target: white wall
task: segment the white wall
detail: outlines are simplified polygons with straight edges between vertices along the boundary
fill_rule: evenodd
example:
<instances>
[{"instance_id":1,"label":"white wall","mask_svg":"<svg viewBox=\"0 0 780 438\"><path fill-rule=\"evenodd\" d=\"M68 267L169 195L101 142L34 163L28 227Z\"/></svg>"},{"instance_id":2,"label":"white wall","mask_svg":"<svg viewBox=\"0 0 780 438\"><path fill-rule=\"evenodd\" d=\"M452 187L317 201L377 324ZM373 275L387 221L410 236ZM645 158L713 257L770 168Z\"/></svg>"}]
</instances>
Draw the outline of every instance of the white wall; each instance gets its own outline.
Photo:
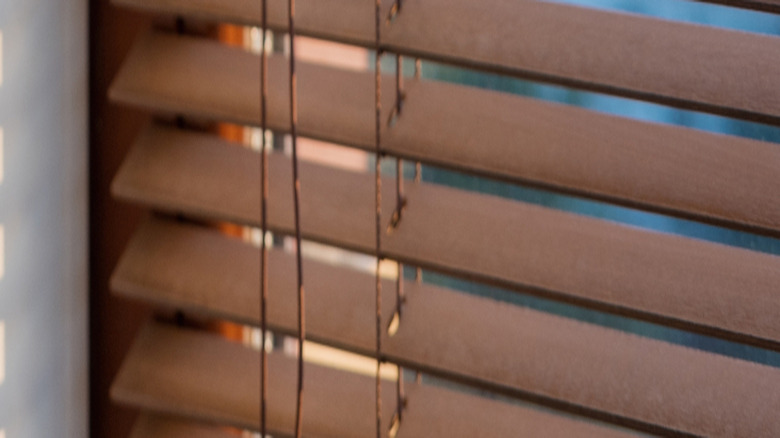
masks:
<instances>
[{"instance_id":1,"label":"white wall","mask_svg":"<svg viewBox=\"0 0 780 438\"><path fill-rule=\"evenodd\" d=\"M4 360L4 377L0 383L0 436L7 438L60 437L87 437L87 43L87 0L0 0L0 32L2 40L0 52L0 128L2 132L0 183L0 226L4 234L0 272L0 324L5 338L0 340L0 360Z\"/></svg>"}]
</instances>

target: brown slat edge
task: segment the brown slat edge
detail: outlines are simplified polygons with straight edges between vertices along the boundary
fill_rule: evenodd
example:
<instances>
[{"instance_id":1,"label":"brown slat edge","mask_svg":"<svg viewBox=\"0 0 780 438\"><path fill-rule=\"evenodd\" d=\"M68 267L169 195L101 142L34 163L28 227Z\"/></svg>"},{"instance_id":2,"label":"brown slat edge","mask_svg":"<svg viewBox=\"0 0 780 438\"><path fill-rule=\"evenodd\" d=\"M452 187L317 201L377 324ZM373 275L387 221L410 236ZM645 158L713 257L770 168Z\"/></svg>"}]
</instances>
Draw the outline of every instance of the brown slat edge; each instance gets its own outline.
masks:
<instances>
[{"instance_id":1,"label":"brown slat edge","mask_svg":"<svg viewBox=\"0 0 780 438\"><path fill-rule=\"evenodd\" d=\"M775 413L780 397L780 370L685 348L486 299L410 282L406 286L407 300L398 334L383 339L384 351L389 360L449 378L530 399L543 404L658 433L682 432L706 436L772 436L780 431L780 422ZM154 219L141 228L130 243L114 275L111 288L124 295L192 312L258 325L258 249L202 228ZM314 340L369 355L373 347L373 296L364 292L371 289L373 276L308 260L305 267L309 288L307 322L308 333ZM293 255L274 250L270 259L269 322L272 329L290 333L297 329ZM386 294L383 321L389 322L394 307L392 294ZM436 404L419 402L413 394L408 397L412 406Z\"/></svg>"},{"instance_id":2,"label":"brown slat edge","mask_svg":"<svg viewBox=\"0 0 780 438\"><path fill-rule=\"evenodd\" d=\"M399 228L382 237L386 257L470 279L599 309L776 349L780 348L780 302L775 285L780 284L780 257L681 237L639 230L604 221L509 200L422 183L407 185L408 205ZM111 187L115 196L164 210L258 226L259 218L259 156L252 151L202 134L152 126L144 133L128 155ZM373 181L370 175L342 171L302 162L302 227L305 238L366 253L374 253ZM292 188L289 159L272 153L269 210L269 227L286 234L292 232ZM394 186L389 179L385 184L385 223L393 210Z\"/></svg>"},{"instance_id":3,"label":"brown slat edge","mask_svg":"<svg viewBox=\"0 0 780 438\"><path fill-rule=\"evenodd\" d=\"M326 2L314 0L300 0L296 5L296 34L366 47L373 46L374 21L365 21L365 17L373 17L373 4L362 0L330 0ZM163 13L207 21L220 21L243 25L261 26L262 17L260 1L229 0L112 0L114 4L124 7L132 8L154 13ZM267 25L274 31L286 31L288 23L287 10L287 3L282 0L268 0L269 15Z\"/></svg>"},{"instance_id":4,"label":"brown slat edge","mask_svg":"<svg viewBox=\"0 0 780 438\"><path fill-rule=\"evenodd\" d=\"M780 236L780 203L775 202L780 183L774 172L780 164L780 149L772 144L681 128L644 123L515 96L430 81L409 81L403 116L383 134L383 145L390 154L459 170L720 225L775 236ZM141 39L112 87L112 96L118 100L160 110L256 125L260 107L255 94L259 65L255 56L205 40L156 34ZM345 71L302 63L299 67L299 130L303 135L366 149L373 148L373 79L370 74ZM283 60L271 58L270 87L269 126L283 131L288 129L287 98L284 93L287 77ZM393 96L391 81L387 81L384 96ZM393 107L389 99L384 108Z\"/></svg>"},{"instance_id":5,"label":"brown slat edge","mask_svg":"<svg viewBox=\"0 0 780 438\"><path fill-rule=\"evenodd\" d=\"M470 0L427 0L407 3L400 14L382 29L383 45L393 52L600 92L774 124L780 123L780 95L771 79L780 76L780 64L774 54L780 52L780 38L559 4L530 1L486 0L476 3ZM341 0L337 3L308 0L298 6L301 33L366 46L373 46L373 3L363 0ZM168 12L189 13L203 17L214 11L214 2L200 1L192 8L169 0L163 7L155 7L146 0L121 0L122 4ZM233 2L226 12L216 13L215 18L257 23L259 5L247 2L242 6ZM281 28L285 14L282 1L270 2L272 27ZM392 3L383 5L387 14Z\"/></svg>"},{"instance_id":6,"label":"brown slat edge","mask_svg":"<svg viewBox=\"0 0 780 438\"><path fill-rule=\"evenodd\" d=\"M119 401L155 411L256 430L259 402L259 355L254 351L211 335L151 322L142 330L112 387L112 396ZM623 437L629 435L615 429L435 387L408 382L406 386L409 403L398 437L455 437L490 436L501 437L545 431L544 436ZM304 435L320 437L364 437L374 435L374 379L306 363L305 369L304 418ZM274 433L289 434L295 417L295 359L273 352L269 357L269 424ZM392 413L394 395L392 382L386 382L383 389L384 409L383 420L387 423Z\"/></svg>"},{"instance_id":7,"label":"brown slat edge","mask_svg":"<svg viewBox=\"0 0 780 438\"><path fill-rule=\"evenodd\" d=\"M261 10L256 3L238 0L112 0L115 5L158 13L165 13L212 21L221 21L247 25L259 25L262 18ZM300 0L306 7L299 14L303 15L304 35L315 35L327 39L337 39L335 31L340 30L347 35L352 34L365 35L374 29L370 27L371 23L348 21L354 16L347 14L330 14L315 20L316 14L312 9L324 2ZM772 13L780 13L780 0L694 0L703 3L708 3ZM281 31L286 29L286 17L282 2L271 0L270 5L269 24L274 30ZM325 7L342 10L347 7L356 7L359 0L330 0ZM362 45L369 45L367 37L353 37L350 41L344 35L338 41Z\"/></svg>"},{"instance_id":8,"label":"brown slat edge","mask_svg":"<svg viewBox=\"0 0 780 438\"><path fill-rule=\"evenodd\" d=\"M754 10L758 11L774 13L776 14L780 13L780 0L694 0L700 2L718 4L728 6Z\"/></svg>"},{"instance_id":9,"label":"brown slat edge","mask_svg":"<svg viewBox=\"0 0 780 438\"><path fill-rule=\"evenodd\" d=\"M230 433L222 427L200 423L195 423L172 417L158 415L147 413L142 413L136 421L131 432L130 438L237 438L235 433Z\"/></svg>"}]
</instances>

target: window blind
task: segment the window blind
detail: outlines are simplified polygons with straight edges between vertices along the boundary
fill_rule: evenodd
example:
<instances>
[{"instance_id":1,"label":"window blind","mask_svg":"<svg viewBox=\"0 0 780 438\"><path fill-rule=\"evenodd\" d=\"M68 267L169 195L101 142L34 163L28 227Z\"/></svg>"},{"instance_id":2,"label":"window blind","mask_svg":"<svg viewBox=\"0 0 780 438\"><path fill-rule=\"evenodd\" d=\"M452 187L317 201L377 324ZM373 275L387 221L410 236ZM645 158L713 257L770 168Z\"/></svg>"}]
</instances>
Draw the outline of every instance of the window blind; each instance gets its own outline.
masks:
<instances>
[{"instance_id":1,"label":"window blind","mask_svg":"<svg viewBox=\"0 0 780 438\"><path fill-rule=\"evenodd\" d=\"M407 381L405 413L395 436L630 436L640 433L685 436L776 436L780 431L780 370L407 279L403 312L397 334L383 334L381 355L388 361L471 389ZM476 282L770 350L780 350L779 259L774 255L675 235L663 234L555 209L426 182L406 183L406 207L398 226L389 227L396 201L395 177L382 175L383 258ZM780 157L773 143L633 120L519 96L419 78L405 79L403 112L389 124L396 99L395 75L386 75L382 83L381 144L387 155L480 176L773 237L780 231L776 170ZM390 53L773 125L780 121L780 92L772 84L779 71L779 38L647 17L537 1L404 0L402 10L381 25L381 48ZM260 254L256 247L203 225L215 221L260 227L260 154L205 131L155 121L141 132L112 184L114 196L156 210L130 240L110 284L116 293L200 317L259 326ZM228 427L259 429L259 353L202 330L152 320L141 330L112 387L113 398L144 410L132 436L231 436ZM191 122L216 121L257 127L260 120L260 60L255 54L207 38L156 29L140 35L111 87L113 101ZM374 73L302 62L298 62L298 135L368 151L374 149ZM374 175L301 161L301 229L304 239L370 255L375 251ZM307 339L363 355L374 356L374 276L305 258ZM306 363L303 420L304 436L371 437L375 427L373 378ZM370 48L374 47L374 3L366 0L298 0L296 27L302 35ZM260 25L260 1L114 0L118 5L199 22ZM274 332L296 335L295 255L277 246L269 253L268 325ZM292 435L295 417L295 360L273 351L269 360L268 431L275 435ZM290 157L273 150L270 159L269 230L282 235L295 234ZM287 59L281 54L269 56L267 127L281 134L290 131ZM392 381L382 383L382 430L387 434L396 404ZM287 31L286 1L269 1L268 26L278 33ZM777 13L777 1L715 2ZM392 320L397 297L383 294L383 327ZM382 16L389 17L393 2L387 1ZM393 291L395 280L385 280L385 291Z\"/></svg>"}]
</instances>

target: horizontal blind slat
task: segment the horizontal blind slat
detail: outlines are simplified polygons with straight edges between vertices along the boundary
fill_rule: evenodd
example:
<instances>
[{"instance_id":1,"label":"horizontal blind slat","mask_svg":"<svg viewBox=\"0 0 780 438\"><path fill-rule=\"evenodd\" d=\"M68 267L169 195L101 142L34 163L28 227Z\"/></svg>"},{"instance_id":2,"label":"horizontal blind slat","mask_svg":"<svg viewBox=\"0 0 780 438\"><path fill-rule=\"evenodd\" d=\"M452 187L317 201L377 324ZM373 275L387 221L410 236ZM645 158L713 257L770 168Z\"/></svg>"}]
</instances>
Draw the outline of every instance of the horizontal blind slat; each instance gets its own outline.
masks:
<instances>
[{"instance_id":1,"label":"horizontal blind slat","mask_svg":"<svg viewBox=\"0 0 780 438\"><path fill-rule=\"evenodd\" d=\"M383 338L383 351L389 360L431 373L493 390L525 397L550 406L589 415L659 433L678 431L707 436L771 436L780 430L774 407L780 400L780 370L685 348L432 286L407 283L403 317L397 335ZM112 280L112 289L124 295L191 312L257 325L258 275L259 254L257 248L199 227L155 219L145 224L131 241ZM373 276L305 259L311 310L307 315L307 332L312 339L362 354L372 354L373 296L364 292L371 289ZM293 255L277 250L270 253L269 322L271 329L290 334L296 330L295 263ZM394 307L392 293L385 297L383 321L390 321ZM410 396L413 406L420 401Z\"/></svg>"},{"instance_id":2,"label":"horizontal blind slat","mask_svg":"<svg viewBox=\"0 0 780 438\"><path fill-rule=\"evenodd\" d=\"M383 134L383 148L393 154L470 173L522 183L622 205L764 234L777 235L780 228L780 205L776 195L780 190L780 181L775 172L780 165L780 147L773 144L664 125L639 122L560 105L549 104L497 93L430 82L407 81L402 117Z\"/></svg>"},{"instance_id":3,"label":"horizontal blind slat","mask_svg":"<svg viewBox=\"0 0 780 438\"><path fill-rule=\"evenodd\" d=\"M221 427L199 423L189 422L176 418L147 413L143 412L135 422L129 438L236 438L235 434L228 431Z\"/></svg>"},{"instance_id":4,"label":"horizontal blind slat","mask_svg":"<svg viewBox=\"0 0 780 438\"><path fill-rule=\"evenodd\" d=\"M775 285L780 283L780 257L676 236L634 229L613 223L490 196L423 183L407 185L407 206L399 228L382 237L386 257L474 280L631 316L777 349L780 338L779 302ZM143 134L123 164L111 187L117 197L168 211L179 212L194 216L257 225L259 221L259 155L208 135L153 126ZM373 202L374 191L371 176L302 162L301 167L303 233L306 238L366 253L374 253ZM293 229L290 163L285 157L272 153L268 227L289 234ZM392 180L386 180L383 212L392 212L394 200Z\"/></svg>"},{"instance_id":5,"label":"horizontal blind slat","mask_svg":"<svg viewBox=\"0 0 780 438\"><path fill-rule=\"evenodd\" d=\"M259 422L259 353L234 342L223 339L216 335L166 325L150 321L140 330L111 387L111 397L116 401L159 412L242 428L257 429ZM307 396L304 400L305 417L303 425L311 436L339 436L361 438L369 435L374 426L371 406L362 402L371 397L373 388L360 376L344 373L334 373L322 367L307 364L304 374ZM296 371L294 360L277 353L268 355L269 371L267 409L268 431L273 434L290 435L295 421ZM387 391L393 387L387 382Z\"/></svg>"},{"instance_id":6,"label":"horizontal blind slat","mask_svg":"<svg viewBox=\"0 0 780 438\"><path fill-rule=\"evenodd\" d=\"M323 1L300 0L296 5L296 34L365 47L374 47L373 33L374 29L373 15L373 4L364 0L333 0ZM115 5L155 13L175 15L199 20L224 22L250 26L262 26L262 12L259 1L233 0L111 0ZM287 5L283 0L268 0L268 29L279 32L286 32L288 24ZM365 21L368 16L371 20Z\"/></svg>"},{"instance_id":7,"label":"horizontal blind slat","mask_svg":"<svg viewBox=\"0 0 780 438\"><path fill-rule=\"evenodd\" d=\"M383 46L399 53L610 94L775 124L780 123L780 93L773 85L774 78L780 77L780 62L775 54L780 52L780 38L567 5L533 1L484 0L477 3L470 0L428 0L408 3L394 20L382 29ZM373 47L373 11L371 2L364 0L341 0L339 4L310 0L299 4L301 33ZM188 11L187 7L167 3L166 10ZM274 26L285 15L268 13ZM260 9L254 4L246 3L245 7ZM387 14L392 4L388 2L384 6ZM272 3L275 11L282 5ZM218 18L228 18L222 12Z\"/></svg>"},{"instance_id":8,"label":"horizontal blind slat","mask_svg":"<svg viewBox=\"0 0 780 438\"><path fill-rule=\"evenodd\" d=\"M112 387L112 396L115 400L157 412L256 430L258 425L259 389L259 354L243 346L205 333L150 322L139 334ZM474 436L503 437L519 433L545 431L545 437L626 437L631 435L610 428L441 388L409 382L405 385L409 403L398 437L409 438L427 436L470 437ZM305 363L304 436L319 437L364 437L372 435L375 426L373 412L374 378ZM269 432L286 436L291 433L295 412L295 360L280 353L270 353L269 358L268 416ZM393 382L384 382L384 419L387 424L394 406Z\"/></svg>"},{"instance_id":9,"label":"horizontal blind slat","mask_svg":"<svg viewBox=\"0 0 780 438\"><path fill-rule=\"evenodd\" d=\"M390 154L480 175L532 185L621 204L775 236L780 235L780 206L775 196L780 190L780 182L774 171L780 164L780 149L773 144L701 132L694 130L639 122L504 94L429 81L409 80L403 116L383 133L383 147ZM140 40L114 83L111 94L116 100L164 111L257 125L259 118L258 86L259 64L254 55L200 39L152 34ZM373 149L373 79L370 73L358 73L301 63L299 70L299 132L307 136L369 150ZM269 77L269 127L284 131L289 129L286 90L285 60L272 56ZM392 81L385 81L386 114L392 106Z\"/></svg>"},{"instance_id":10,"label":"horizontal blind slat","mask_svg":"<svg viewBox=\"0 0 780 438\"><path fill-rule=\"evenodd\" d=\"M173 14L210 21L221 21L246 25L259 25L262 15L257 4L243 0L112 0L115 5L157 13ZM354 10L361 0L329 0L326 5L336 9L342 9L345 13L341 15L330 15L326 18L343 20L343 22L335 21L323 22L323 16L314 21L315 15L309 13L304 22L304 34L316 34L318 29L326 29L318 31L324 39L333 38L327 31L333 32L338 29L349 29L356 33L369 31L361 29L361 23L353 21L350 23L346 22L355 16L342 8L349 7ZM780 0L696 0L703 3L710 3L765 12L780 13ZM269 18L270 27L278 31L287 29L282 3L278 0L271 0ZM364 38L353 38L353 44L367 44ZM306 3L306 10L324 2ZM361 19L366 14L362 11ZM302 5L307 0L301 0Z\"/></svg>"}]
</instances>

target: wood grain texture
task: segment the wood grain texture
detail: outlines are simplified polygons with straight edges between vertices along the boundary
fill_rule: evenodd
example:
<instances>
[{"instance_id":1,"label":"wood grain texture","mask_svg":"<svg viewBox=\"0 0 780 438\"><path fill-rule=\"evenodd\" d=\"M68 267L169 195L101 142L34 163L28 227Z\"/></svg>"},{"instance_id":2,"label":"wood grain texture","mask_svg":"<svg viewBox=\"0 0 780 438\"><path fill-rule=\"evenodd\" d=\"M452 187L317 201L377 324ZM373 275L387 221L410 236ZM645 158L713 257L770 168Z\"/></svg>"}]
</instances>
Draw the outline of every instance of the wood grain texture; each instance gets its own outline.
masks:
<instances>
[{"instance_id":1,"label":"wood grain texture","mask_svg":"<svg viewBox=\"0 0 780 438\"><path fill-rule=\"evenodd\" d=\"M520 202L428 184L407 184L407 208L402 222L396 230L383 236L382 246L387 257L466 278L590 307L777 349L780 344L780 304L775 285L780 283L780 257L671 235L645 231ZM112 191L118 197L166 211L258 226L259 220L259 156L252 151L204 134L152 127L141 136L112 183ZM302 229L305 238L370 254L374 252L373 205L374 187L371 175L349 172L303 162L301 166L302 200ZM271 154L271 175L268 219L270 229L284 233L293 232L290 162L283 155ZM392 180L386 180L383 209L387 223L394 201Z\"/></svg>"},{"instance_id":2,"label":"wood grain texture","mask_svg":"<svg viewBox=\"0 0 780 438\"><path fill-rule=\"evenodd\" d=\"M163 413L198 419L203 421L249 429L257 429L259 422L259 354L239 344L225 340L217 336L150 322L139 334L112 386L111 395L115 401ZM373 387L361 376L333 372L322 367L307 365L305 369L305 384L308 396L304 400L304 428L310 436L343 437L366 437L373 429ZM269 354L268 418L269 434L291 435L295 419L296 373L295 361L279 354ZM391 393L392 384L387 383L387 392Z\"/></svg>"},{"instance_id":3,"label":"wood grain texture","mask_svg":"<svg viewBox=\"0 0 780 438\"><path fill-rule=\"evenodd\" d=\"M488 177L511 181L758 233L780 236L780 181L774 170L780 166L780 149L773 144L669 126L644 123L500 93L435 82L409 80L403 115L393 127L383 129L383 147L390 154ZM248 124L259 124L259 62L254 55L199 39L154 34L141 38L111 88L114 100L160 111ZM302 63L299 70L299 133L310 137L369 150L373 149L373 80L370 73L351 72ZM282 58L270 58L269 126L282 132L289 129L286 64ZM393 83L387 79L384 93L386 110L392 107Z\"/></svg>"},{"instance_id":4,"label":"wood grain texture","mask_svg":"<svg viewBox=\"0 0 780 438\"><path fill-rule=\"evenodd\" d=\"M112 387L112 395L115 400L153 411L220 424L256 430L258 426L259 390L259 353L212 335L150 322L140 333ZM542 434L552 437L627 437L633 435L617 429L440 388L408 382L406 386L409 403L398 438L433 437L504 437L516 434ZM306 363L305 368L304 437L363 438L374 432L374 382L372 378ZM268 423L270 433L290 436L295 414L295 359L273 352L269 357ZM391 419L395 396L392 382L384 382L384 423ZM172 430L170 422L140 425L147 431ZM201 428L176 424L174 430L185 428L206 435ZM136 438L168 435L145 434Z\"/></svg>"},{"instance_id":5,"label":"wood grain texture","mask_svg":"<svg viewBox=\"0 0 780 438\"><path fill-rule=\"evenodd\" d=\"M402 12L382 29L382 45L393 52L589 90L768 123L780 124L780 92L773 85L774 78L780 77L780 63L774 55L780 51L780 38L573 6L527 0L411 0L404 4ZM299 4L301 34L373 47L373 2L366 0L341 0L329 2L309 0ZM189 1L167 0L157 5L150 0L121 0L117 3L144 9L253 24L259 24L258 3L233 1L216 13L217 2L201 0L189 6ZM283 0L270 2L269 19L272 27L283 30ZM391 2L385 2L385 14L389 13ZM764 1L753 5L773 3Z\"/></svg>"},{"instance_id":6,"label":"wood grain texture","mask_svg":"<svg viewBox=\"0 0 780 438\"><path fill-rule=\"evenodd\" d=\"M773 436L780 431L780 421L775 414L780 398L780 370L685 348L425 284L406 283L407 300L398 334L383 339L384 353L390 361L483 388L525 398L541 404L663 434L682 432L700 436ZM198 314L258 325L258 249L203 228L156 219L145 224L134 237L113 277L112 289L123 295ZM373 297L370 292L374 276L306 259L305 266L309 288L306 332L314 340L369 356L373 350ZM290 334L296 331L295 256L276 249L270 258L269 323L272 330ZM423 403L415 392L410 393L410 415L430 416L429 408L451 416L474 418L465 406L459 415L442 398ZM505 407L489 422L499 428L489 436L513 436L509 423L544 430L537 420L502 420L511 408ZM388 324L394 308L394 296L385 294L383 322ZM457 426L463 436L476 436L483 423ZM407 436L456 436L451 434L414 434ZM413 412L423 405L425 412Z\"/></svg>"},{"instance_id":7,"label":"wood grain texture","mask_svg":"<svg viewBox=\"0 0 780 438\"><path fill-rule=\"evenodd\" d=\"M203 423L191 422L178 418L148 413L142 413L136 421L130 434L130 438L240 438L240 434L229 431L222 427Z\"/></svg>"}]
</instances>

